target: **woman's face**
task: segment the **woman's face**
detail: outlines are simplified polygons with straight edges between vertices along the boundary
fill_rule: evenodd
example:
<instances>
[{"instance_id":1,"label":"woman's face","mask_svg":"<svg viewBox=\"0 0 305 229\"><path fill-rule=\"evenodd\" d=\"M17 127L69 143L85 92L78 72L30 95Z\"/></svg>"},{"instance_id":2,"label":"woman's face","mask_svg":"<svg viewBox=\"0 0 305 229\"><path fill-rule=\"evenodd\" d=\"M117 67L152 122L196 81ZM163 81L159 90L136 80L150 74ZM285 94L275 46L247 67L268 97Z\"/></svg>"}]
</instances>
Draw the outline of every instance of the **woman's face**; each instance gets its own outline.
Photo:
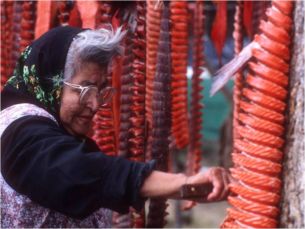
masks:
<instances>
[{"instance_id":1,"label":"woman's face","mask_svg":"<svg viewBox=\"0 0 305 229\"><path fill-rule=\"evenodd\" d=\"M79 90L66 85L64 85L62 92L61 102L60 109L60 119L63 125L67 131L73 135L86 135L90 129L92 123L92 119L98 108L98 102L96 98L92 98L84 104L80 105L80 92ZM69 83L75 84L83 86L97 86L99 90L100 88L105 85L106 79L106 71L100 66L94 63L85 63L80 67L78 72L73 76Z\"/></svg>"}]
</instances>

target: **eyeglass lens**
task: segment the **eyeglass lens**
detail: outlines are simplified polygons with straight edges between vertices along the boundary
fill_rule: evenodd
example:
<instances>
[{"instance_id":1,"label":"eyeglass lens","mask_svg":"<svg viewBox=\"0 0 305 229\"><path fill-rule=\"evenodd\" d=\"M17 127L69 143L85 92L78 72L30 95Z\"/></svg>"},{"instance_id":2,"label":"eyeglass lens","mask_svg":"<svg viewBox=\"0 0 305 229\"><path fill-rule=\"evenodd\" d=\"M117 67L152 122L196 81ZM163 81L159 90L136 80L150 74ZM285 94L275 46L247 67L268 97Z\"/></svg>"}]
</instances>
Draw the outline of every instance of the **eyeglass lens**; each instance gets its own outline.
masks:
<instances>
[{"instance_id":1,"label":"eyeglass lens","mask_svg":"<svg viewBox=\"0 0 305 229\"><path fill-rule=\"evenodd\" d=\"M83 92L81 97L80 98L80 103L82 104L86 104L94 99L97 99L99 104L102 105L110 102L114 94L114 89L112 88L106 88L100 92L99 92L97 88L93 87L92 87L90 88L89 88Z\"/></svg>"}]
</instances>

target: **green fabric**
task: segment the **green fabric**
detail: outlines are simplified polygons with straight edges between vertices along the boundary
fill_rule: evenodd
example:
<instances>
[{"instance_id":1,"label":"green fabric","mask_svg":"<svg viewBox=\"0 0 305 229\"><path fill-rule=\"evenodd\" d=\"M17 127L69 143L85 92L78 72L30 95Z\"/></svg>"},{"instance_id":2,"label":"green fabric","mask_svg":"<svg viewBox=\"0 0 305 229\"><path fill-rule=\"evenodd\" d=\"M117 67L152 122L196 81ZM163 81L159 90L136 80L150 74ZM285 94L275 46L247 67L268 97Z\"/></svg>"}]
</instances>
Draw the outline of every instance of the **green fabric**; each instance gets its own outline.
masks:
<instances>
[{"instance_id":1,"label":"green fabric","mask_svg":"<svg viewBox=\"0 0 305 229\"><path fill-rule=\"evenodd\" d=\"M49 106L52 108L56 107L49 104L57 103L58 106L60 96L63 76L63 72L52 77L53 84L51 89L46 92L42 88L39 82L39 77L38 77L35 64L29 65L24 64L29 56L32 50L29 45L22 53L17 64L12 77L10 77L6 83L18 89L20 88L22 83L26 86L28 93L30 94L47 107Z\"/></svg>"}]
</instances>

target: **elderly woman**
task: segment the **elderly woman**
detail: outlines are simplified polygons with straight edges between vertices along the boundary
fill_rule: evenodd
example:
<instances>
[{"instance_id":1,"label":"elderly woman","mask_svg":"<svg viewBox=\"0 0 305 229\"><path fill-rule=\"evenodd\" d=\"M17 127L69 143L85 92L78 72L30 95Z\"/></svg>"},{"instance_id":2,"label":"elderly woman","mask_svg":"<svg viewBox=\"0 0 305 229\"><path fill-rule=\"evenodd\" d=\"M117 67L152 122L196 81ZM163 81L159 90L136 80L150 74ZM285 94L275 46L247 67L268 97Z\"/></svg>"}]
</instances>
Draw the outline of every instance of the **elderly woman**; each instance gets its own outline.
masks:
<instances>
[{"instance_id":1,"label":"elderly woman","mask_svg":"<svg viewBox=\"0 0 305 229\"><path fill-rule=\"evenodd\" d=\"M182 174L171 174L153 170L155 162L143 163L132 162L120 157L109 157L101 153L95 143L86 136L91 124L92 118L100 105L108 101L113 93L113 88L109 87L106 79L107 67L113 56L118 55L119 43L124 35L119 28L116 32L104 29L97 31L68 27L58 27L48 32L28 46L19 59L13 75L9 80L2 93L1 127L0 131L1 141L1 227L110 227L111 212L109 209L123 213L131 206L138 210L143 207L145 199L149 197L158 197L175 198L183 184L213 184L213 190L205 201L214 201L224 199L228 193L227 188L229 177L222 168L213 168L207 172L188 177Z\"/></svg>"}]
</instances>

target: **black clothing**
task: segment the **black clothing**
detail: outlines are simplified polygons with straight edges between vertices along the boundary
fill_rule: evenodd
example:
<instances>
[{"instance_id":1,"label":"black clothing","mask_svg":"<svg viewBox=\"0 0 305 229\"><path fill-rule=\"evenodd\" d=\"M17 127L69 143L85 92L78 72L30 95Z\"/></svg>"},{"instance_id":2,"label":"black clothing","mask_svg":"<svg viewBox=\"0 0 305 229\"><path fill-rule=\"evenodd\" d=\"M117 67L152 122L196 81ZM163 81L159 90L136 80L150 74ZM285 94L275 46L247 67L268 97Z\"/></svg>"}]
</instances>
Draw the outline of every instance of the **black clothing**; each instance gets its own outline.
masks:
<instances>
[{"instance_id":1,"label":"black clothing","mask_svg":"<svg viewBox=\"0 0 305 229\"><path fill-rule=\"evenodd\" d=\"M47 118L39 116L26 116L16 120L6 128L1 137L1 172L4 179L15 191L28 197L33 201L44 207L57 211L74 218L83 218L89 215L101 207L108 208L122 213L128 212L130 205L139 210L144 204L144 199L140 197L139 191L145 178L153 169L154 162L145 164L127 161L126 159L110 157L102 154L95 143L89 139L82 140L70 135L62 126L58 126L55 122ZM1 94L1 110L19 103L27 103L34 104L46 110L55 117L60 125L59 112L59 105L67 53L74 38L85 29L66 26L52 29L28 46L20 56L13 75L8 81Z\"/></svg>"},{"instance_id":2,"label":"black clothing","mask_svg":"<svg viewBox=\"0 0 305 229\"><path fill-rule=\"evenodd\" d=\"M129 205L139 210L144 206L144 199L140 197L139 192L141 186L144 180L150 173L154 166L154 161L147 163L143 163L131 162L120 157L110 157L102 154L95 143L89 139L82 140L70 135L53 121L45 117L33 116L25 116L13 122L4 132L1 139L1 171L4 178L9 185L18 192L27 196L32 200L45 207L56 210L71 217L78 218L83 218L89 215L99 208L104 207L123 213L128 212Z\"/></svg>"}]
</instances>

